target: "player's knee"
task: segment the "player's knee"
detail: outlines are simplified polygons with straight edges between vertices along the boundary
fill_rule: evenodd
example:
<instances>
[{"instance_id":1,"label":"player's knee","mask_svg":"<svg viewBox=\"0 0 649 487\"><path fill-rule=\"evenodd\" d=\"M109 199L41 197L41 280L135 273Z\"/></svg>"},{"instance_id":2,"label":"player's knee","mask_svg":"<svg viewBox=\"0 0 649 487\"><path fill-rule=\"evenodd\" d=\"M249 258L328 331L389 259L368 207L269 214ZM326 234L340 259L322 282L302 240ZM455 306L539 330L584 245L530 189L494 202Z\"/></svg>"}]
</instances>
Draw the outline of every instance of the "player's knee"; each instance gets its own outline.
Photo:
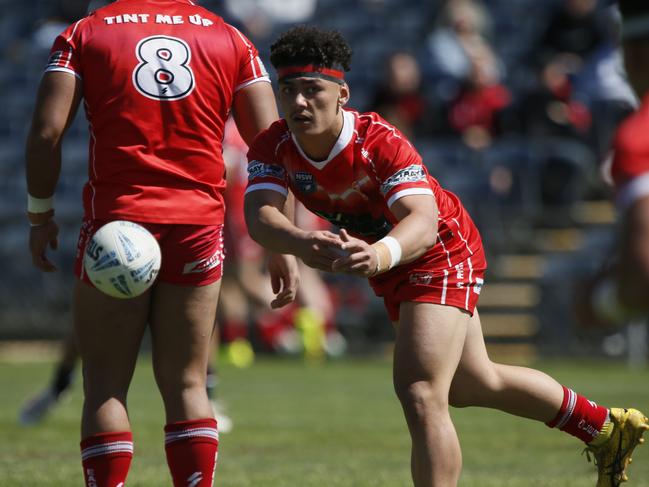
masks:
<instances>
[{"instance_id":1,"label":"player's knee","mask_svg":"<svg viewBox=\"0 0 649 487\"><path fill-rule=\"evenodd\" d=\"M435 414L441 411L448 410L448 393L443 391L433 383L421 381L404 384L395 383L395 390L398 397L406 414L421 418L430 414Z\"/></svg>"},{"instance_id":2,"label":"player's knee","mask_svg":"<svg viewBox=\"0 0 649 487\"><path fill-rule=\"evenodd\" d=\"M108 414L116 409L125 409L127 401L127 390L115 390L103 387L84 387L84 398L85 408L92 411L97 411L102 410Z\"/></svg>"},{"instance_id":3,"label":"player's knee","mask_svg":"<svg viewBox=\"0 0 649 487\"><path fill-rule=\"evenodd\" d=\"M193 390L200 390L204 391L206 387L206 373L202 370L201 373L188 371L165 370L156 372L156 381L161 394L165 398L172 398L182 396Z\"/></svg>"},{"instance_id":4,"label":"player's knee","mask_svg":"<svg viewBox=\"0 0 649 487\"><path fill-rule=\"evenodd\" d=\"M489 399L503 390L503 382L502 378L495 367L491 367L482 370L480 374L473 375L469 374L464 375L458 374L452 384L449 393L449 403L452 407L461 408L475 406L481 406L489 402Z\"/></svg>"},{"instance_id":5,"label":"player's knee","mask_svg":"<svg viewBox=\"0 0 649 487\"><path fill-rule=\"evenodd\" d=\"M104 370L93 370L87 367L83 370L83 388L86 401L101 402L108 398L117 398L125 401L130 383L130 377L126 374L109 374Z\"/></svg>"}]
</instances>

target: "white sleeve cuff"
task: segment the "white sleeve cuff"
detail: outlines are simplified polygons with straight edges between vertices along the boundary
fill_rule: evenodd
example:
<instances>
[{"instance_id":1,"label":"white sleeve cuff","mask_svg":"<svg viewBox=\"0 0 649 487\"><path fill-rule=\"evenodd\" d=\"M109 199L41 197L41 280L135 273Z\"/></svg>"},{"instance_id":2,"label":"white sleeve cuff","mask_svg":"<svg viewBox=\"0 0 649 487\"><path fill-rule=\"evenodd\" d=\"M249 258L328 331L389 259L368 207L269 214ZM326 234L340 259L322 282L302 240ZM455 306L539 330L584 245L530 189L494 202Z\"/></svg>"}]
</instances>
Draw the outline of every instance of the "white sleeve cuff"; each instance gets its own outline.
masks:
<instances>
[{"instance_id":1,"label":"white sleeve cuff","mask_svg":"<svg viewBox=\"0 0 649 487\"><path fill-rule=\"evenodd\" d=\"M57 66L50 66L45 69L45 72L65 72L73 75L79 79L82 80L82 78L78 73L71 69L63 67Z\"/></svg>"},{"instance_id":2,"label":"white sleeve cuff","mask_svg":"<svg viewBox=\"0 0 649 487\"><path fill-rule=\"evenodd\" d=\"M408 188L395 193L388 199L387 204L390 208L394 202L399 199L405 196L414 195L429 195L434 196L432 189L428 188Z\"/></svg>"},{"instance_id":3,"label":"white sleeve cuff","mask_svg":"<svg viewBox=\"0 0 649 487\"><path fill-rule=\"evenodd\" d=\"M284 187L280 185L271 183L257 183L259 184L254 184L247 187L245 194L255 191L260 190L271 190L280 193L285 196L289 195L288 194L288 190Z\"/></svg>"}]
</instances>

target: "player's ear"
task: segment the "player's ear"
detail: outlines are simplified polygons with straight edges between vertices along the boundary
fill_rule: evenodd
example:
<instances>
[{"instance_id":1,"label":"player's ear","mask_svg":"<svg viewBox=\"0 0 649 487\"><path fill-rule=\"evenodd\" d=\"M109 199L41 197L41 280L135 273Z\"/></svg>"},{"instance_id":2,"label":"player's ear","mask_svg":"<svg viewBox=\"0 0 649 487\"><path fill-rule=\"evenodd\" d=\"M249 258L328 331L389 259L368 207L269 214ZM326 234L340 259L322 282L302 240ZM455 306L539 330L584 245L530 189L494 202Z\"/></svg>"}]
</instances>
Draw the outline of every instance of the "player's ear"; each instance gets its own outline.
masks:
<instances>
[{"instance_id":1,"label":"player's ear","mask_svg":"<svg viewBox=\"0 0 649 487\"><path fill-rule=\"evenodd\" d=\"M350 91L349 87L347 83L343 83L340 87L340 89L338 99L338 103L339 107L344 107L349 100L350 96Z\"/></svg>"}]
</instances>

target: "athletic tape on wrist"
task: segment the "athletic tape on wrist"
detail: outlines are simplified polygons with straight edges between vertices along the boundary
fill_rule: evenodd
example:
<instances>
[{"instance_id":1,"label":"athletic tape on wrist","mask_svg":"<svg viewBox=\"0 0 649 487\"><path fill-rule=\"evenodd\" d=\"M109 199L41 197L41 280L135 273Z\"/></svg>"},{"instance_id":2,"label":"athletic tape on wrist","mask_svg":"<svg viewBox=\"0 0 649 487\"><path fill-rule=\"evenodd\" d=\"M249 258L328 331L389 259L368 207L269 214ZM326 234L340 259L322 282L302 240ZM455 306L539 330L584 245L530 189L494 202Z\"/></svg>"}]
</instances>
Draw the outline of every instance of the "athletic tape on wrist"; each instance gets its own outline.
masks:
<instances>
[{"instance_id":1,"label":"athletic tape on wrist","mask_svg":"<svg viewBox=\"0 0 649 487\"><path fill-rule=\"evenodd\" d=\"M396 238L389 236L385 236L376 243L381 243L385 245L388 249L390 254L391 260L388 269L392 268L399 264L402 256L402 250L401 246Z\"/></svg>"},{"instance_id":2,"label":"athletic tape on wrist","mask_svg":"<svg viewBox=\"0 0 649 487\"><path fill-rule=\"evenodd\" d=\"M48 198L38 198L31 196L29 193L27 196L27 208L28 212L36 214L41 213L45 213L53 209L53 196Z\"/></svg>"},{"instance_id":3,"label":"athletic tape on wrist","mask_svg":"<svg viewBox=\"0 0 649 487\"><path fill-rule=\"evenodd\" d=\"M33 228L34 227L40 227L45 225L49 223L49 220L46 221L41 223L34 223L30 221L29 224L29 226Z\"/></svg>"}]
</instances>

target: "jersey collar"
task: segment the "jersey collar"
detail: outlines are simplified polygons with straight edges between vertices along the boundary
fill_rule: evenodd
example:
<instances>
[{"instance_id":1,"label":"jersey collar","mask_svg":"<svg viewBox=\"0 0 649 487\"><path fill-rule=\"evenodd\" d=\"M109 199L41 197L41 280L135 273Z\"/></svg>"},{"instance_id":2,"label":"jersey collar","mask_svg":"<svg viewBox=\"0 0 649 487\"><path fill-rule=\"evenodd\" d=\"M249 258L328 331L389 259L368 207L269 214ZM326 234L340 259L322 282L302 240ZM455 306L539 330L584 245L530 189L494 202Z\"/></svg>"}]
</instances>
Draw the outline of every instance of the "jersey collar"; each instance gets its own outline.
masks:
<instances>
[{"instance_id":1,"label":"jersey collar","mask_svg":"<svg viewBox=\"0 0 649 487\"><path fill-rule=\"evenodd\" d=\"M292 139L298 151L303 158L307 160L310 164L318 169L322 169L333 159L344 150L351 141L354 134L355 122L355 116L353 112L345 110L343 110L343 126L340 134L337 140L326 159L322 161L314 161L306 155L300 146L295 136L291 133Z\"/></svg>"}]
</instances>

